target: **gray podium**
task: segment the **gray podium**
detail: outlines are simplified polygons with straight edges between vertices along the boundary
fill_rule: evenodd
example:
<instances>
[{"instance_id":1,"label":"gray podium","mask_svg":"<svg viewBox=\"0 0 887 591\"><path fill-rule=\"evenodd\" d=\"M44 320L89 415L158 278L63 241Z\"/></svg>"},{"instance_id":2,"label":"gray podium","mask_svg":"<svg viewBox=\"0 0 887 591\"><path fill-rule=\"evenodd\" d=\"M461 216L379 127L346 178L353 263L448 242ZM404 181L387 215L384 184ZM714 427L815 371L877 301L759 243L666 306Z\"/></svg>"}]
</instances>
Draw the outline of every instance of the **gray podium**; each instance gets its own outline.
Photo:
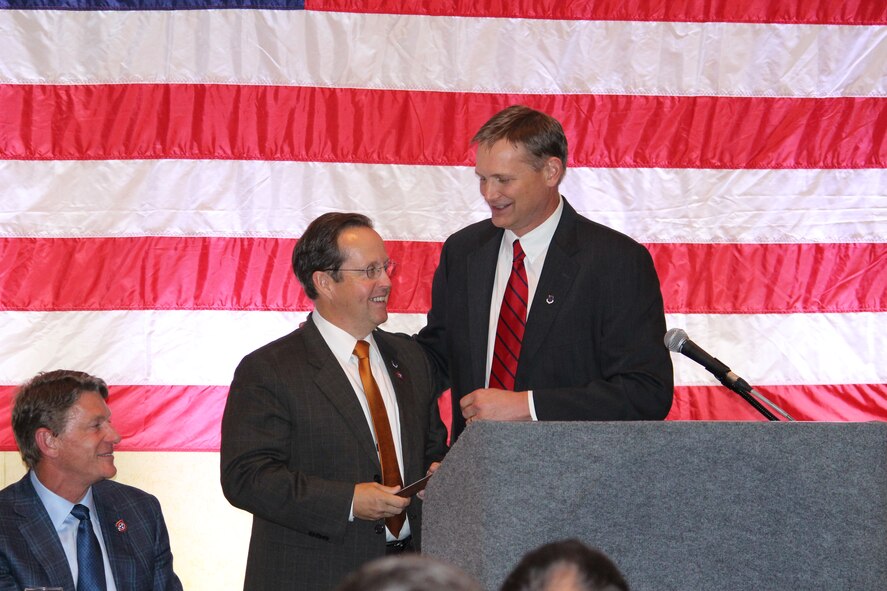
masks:
<instances>
[{"instance_id":1,"label":"gray podium","mask_svg":"<svg viewBox=\"0 0 887 591\"><path fill-rule=\"evenodd\" d=\"M424 507L423 552L456 563L494 591L524 553L548 541L575 537L606 552L619 565L633 591L701 590L887 590L887 423L646 422L642 423L479 423L468 426L428 485Z\"/></svg>"}]
</instances>

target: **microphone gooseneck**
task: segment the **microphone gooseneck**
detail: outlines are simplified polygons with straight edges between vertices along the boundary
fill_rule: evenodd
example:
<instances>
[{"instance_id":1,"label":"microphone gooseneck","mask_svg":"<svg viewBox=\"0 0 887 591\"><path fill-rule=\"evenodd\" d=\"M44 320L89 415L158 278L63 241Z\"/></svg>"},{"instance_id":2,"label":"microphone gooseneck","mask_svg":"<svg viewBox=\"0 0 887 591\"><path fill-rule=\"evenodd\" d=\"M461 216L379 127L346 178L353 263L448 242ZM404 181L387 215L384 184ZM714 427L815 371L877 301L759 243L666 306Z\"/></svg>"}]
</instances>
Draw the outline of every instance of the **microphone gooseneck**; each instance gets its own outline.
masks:
<instances>
[{"instance_id":1,"label":"microphone gooseneck","mask_svg":"<svg viewBox=\"0 0 887 591\"><path fill-rule=\"evenodd\" d=\"M682 354L698 363L715 376L722 384L742 397L765 417L772 421L779 419L760 404L759 400L763 401L790 421L794 420L789 415L758 392L747 382L733 372L728 366L718 359L712 356L692 341L684 330L679 328L672 328L664 335L664 344L670 351Z\"/></svg>"}]
</instances>

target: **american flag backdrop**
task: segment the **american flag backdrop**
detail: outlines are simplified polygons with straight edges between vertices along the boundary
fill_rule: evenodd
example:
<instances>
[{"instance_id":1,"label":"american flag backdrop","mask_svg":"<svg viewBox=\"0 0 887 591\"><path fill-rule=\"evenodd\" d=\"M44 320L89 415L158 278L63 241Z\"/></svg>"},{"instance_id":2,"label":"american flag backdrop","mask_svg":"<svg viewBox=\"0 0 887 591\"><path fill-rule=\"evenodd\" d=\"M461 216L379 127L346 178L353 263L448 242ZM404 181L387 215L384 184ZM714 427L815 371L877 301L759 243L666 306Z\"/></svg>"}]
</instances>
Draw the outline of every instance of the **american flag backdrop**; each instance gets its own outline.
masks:
<instances>
[{"instance_id":1,"label":"american flag backdrop","mask_svg":"<svg viewBox=\"0 0 887 591\"><path fill-rule=\"evenodd\" d=\"M170 524L177 567L189 589L239 588L249 520L225 504L218 485L219 421L234 368L244 354L294 329L312 308L290 272L291 247L312 218L331 210L359 211L372 217L398 267L386 329L416 333L430 304L430 284L442 242L452 231L489 216L475 181L470 138L482 123L507 104L520 103L548 112L563 122L570 144L569 169L561 191L579 212L647 244L660 274L669 328L678 326L799 421L887 420L887 4L882 0L481 1L321 0L303 2L180 0L0 0L0 450L4 451L0 484L12 483L22 472L8 420L14 387L40 370L83 369L109 381L114 422L122 434L119 478L159 495ZM675 357L676 393L671 420L764 420L687 358Z\"/></svg>"}]
</instances>

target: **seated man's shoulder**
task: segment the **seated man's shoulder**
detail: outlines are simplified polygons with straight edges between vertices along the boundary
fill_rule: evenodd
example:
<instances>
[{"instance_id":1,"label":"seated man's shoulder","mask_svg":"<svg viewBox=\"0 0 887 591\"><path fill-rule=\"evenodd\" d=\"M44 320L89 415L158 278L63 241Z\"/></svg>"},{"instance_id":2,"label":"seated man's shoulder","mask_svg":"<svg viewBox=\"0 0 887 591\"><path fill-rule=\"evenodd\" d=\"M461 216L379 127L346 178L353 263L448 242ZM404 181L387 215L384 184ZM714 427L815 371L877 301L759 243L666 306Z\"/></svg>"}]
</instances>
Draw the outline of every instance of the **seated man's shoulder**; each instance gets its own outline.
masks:
<instances>
[{"instance_id":1,"label":"seated man's shoulder","mask_svg":"<svg viewBox=\"0 0 887 591\"><path fill-rule=\"evenodd\" d=\"M29 491L33 494L33 488L28 479L28 475L26 473L25 477L18 481L9 484L0 491L0 505L6 507L11 505Z\"/></svg>"},{"instance_id":2,"label":"seated man's shoulder","mask_svg":"<svg viewBox=\"0 0 887 591\"><path fill-rule=\"evenodd\" d=\"M159 507L159 501L155 496L143 490L136 487L112 480L104 480L93 485L94 494L101 496L103 500L109 501L117 508L123 509L125 505L152 506Z\"/></svg>"}]
</instances>

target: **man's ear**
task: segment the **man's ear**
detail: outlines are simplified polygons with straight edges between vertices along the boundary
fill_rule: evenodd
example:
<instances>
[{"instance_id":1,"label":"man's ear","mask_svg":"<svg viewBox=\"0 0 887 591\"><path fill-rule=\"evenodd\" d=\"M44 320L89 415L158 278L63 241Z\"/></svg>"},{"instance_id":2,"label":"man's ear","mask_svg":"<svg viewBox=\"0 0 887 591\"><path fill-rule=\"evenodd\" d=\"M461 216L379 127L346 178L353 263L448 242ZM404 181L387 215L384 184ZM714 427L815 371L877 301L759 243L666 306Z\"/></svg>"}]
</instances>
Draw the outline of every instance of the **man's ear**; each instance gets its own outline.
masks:
<instances>
[{"instance_id":1,"label":"man's ear","mask_svg":"<svg viewBox=\"0 0 887 591\"><path fill-rule=\"evenodd\" d=\"M327 272L321 271L315 271L312 275L312 282L317 292L326 296L329 296L330 286L332 279Z\"/></svg>"},{"instance_id":2,"label":"man's ear","mask_svg":"<svg viewBox=\"0 0 887 591\"><path fill-rule=\"evenodd\" d=\"M563 177L564 167L563 163L558 157L549 157L545 165L545 175L547 186L557 186Z\"/></svg>"},{"instance_id":3,"label":"man's ear","mask_svg":"<svg viewBox=\"0 0 887 591\"><path fill-rule=\"evenodd\" d=\"M35 431L35 440L42 456L51 457L56 457L58 454L59 442L57 436L53 434L51 430L42 426Z\"/></svg>"}]
</instances>

